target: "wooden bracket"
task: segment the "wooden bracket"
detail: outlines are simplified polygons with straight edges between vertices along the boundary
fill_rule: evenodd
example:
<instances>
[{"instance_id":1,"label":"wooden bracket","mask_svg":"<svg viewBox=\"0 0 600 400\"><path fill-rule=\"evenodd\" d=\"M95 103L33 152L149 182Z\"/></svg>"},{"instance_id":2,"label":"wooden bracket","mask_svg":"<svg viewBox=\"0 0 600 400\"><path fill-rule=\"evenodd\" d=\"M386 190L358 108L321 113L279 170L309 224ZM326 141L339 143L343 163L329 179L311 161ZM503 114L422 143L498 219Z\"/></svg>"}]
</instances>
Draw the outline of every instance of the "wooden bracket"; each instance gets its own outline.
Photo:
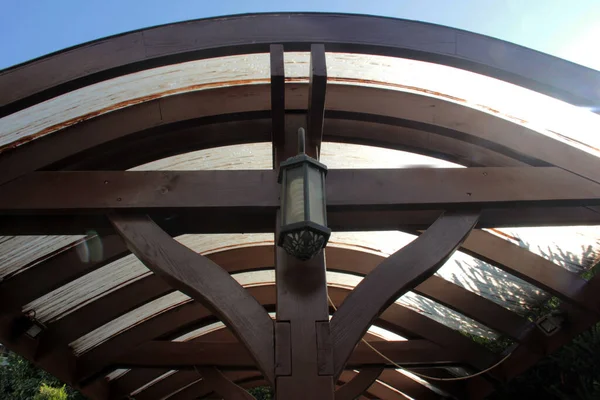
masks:
<instances>
[{"instance_id":1,"label":"wooden bracket","mask_svg":"<svg viewBox=\"0 0 600 400\"><path fill-rule=\"evenodd\" d=\"M375 268L351 293L342 304L331 320L331 332L334 349L334 377L339 377L354 348L377 317L398 298L434 274L437 270L456 250L475 226L479 217L479 212L464 212L444 213L424 234L389 257Z\"/></svg>"},{"instance_id":2,"label":"wooden bracket","mask_svg":"<svg viewBox=\"0 0 600 400\"><path fill-rule=\"evenodd\" d=\"M116 231L124 240L129 248L147 267L165 280L173 287L185 293L215 312L247 348L268 382L274 383L274 324L267 312L231 275L209 259L198 254L178 242L165 232L147 216L135 216L112 214L110 219Z\"/></svg>"}]
</instances>

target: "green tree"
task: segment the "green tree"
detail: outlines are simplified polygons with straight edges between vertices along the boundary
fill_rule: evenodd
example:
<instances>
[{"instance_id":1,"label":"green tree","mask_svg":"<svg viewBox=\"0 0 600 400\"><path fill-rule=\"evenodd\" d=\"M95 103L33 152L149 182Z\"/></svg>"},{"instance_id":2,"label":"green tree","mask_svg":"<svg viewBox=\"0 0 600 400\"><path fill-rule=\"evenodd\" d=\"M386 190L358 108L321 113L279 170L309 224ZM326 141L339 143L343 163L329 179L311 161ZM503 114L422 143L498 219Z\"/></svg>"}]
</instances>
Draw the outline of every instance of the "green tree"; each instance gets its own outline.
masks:
<instances>
[{"instance_id":1,"label":"green tree","mask_svg":"<svg viewBox=\"0 0 600 400\"><path fill-rule=\"evenodd\" d=\"M254 396L257 400L271 400L273 397L273 393L270 387L265 386L261 386L259 387L253 388L248 390L248 392Z\"/></svg>"},{"instance_id":2,"label":"green tree","mask_svg":"<svg viewBox=\"0 0 600 400\"><path fill-rule=\"evenodd\" d=\"M0 397L4 400L83 400L86 398L78 392L66 386L57 379L43 370L38 368L26 360L14 353L10 352L7 357L7 361L6 365L0 367Z\"/></svg>"},{"instance_id":3,"label":"green tree","mask_svg":"<svg viewBox=\"0 0 600 400\"><path fill-rule=\"evenodd\" d=\"M66 386L64 385L58 388L49 386L45 383L42 383L41 387L39 388L39 392L35 395L33 400L68 400L68 394L66 390Z\"/></svg>"}]
</instances>

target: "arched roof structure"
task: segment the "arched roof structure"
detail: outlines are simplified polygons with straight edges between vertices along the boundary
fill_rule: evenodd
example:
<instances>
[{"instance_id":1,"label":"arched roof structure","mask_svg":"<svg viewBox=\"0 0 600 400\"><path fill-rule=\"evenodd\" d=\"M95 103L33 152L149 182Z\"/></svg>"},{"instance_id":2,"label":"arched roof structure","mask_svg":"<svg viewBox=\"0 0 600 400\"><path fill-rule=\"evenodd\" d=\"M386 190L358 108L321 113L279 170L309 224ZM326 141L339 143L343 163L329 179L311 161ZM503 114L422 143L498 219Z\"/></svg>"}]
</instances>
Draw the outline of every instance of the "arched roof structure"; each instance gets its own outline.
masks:
<instances>
[{"instance_id":1,"label":"arched roof structure","mask_svg":"<svg viewBox=\"0 0 600 400\"><path fill-rule=\"evenodd\" d=\"M389 262L444 213L477 213L477 225L437 272L404 284L400 299L391 299L364 338L405 370L400 370L361 343L353 352L337 384L364 376L367 398L482 398L599 320L598 277L582 278L598 261L600 185L597 132L600 127L600 72L505 42L459 30L417 22L367 16L322 14L257 14L192 21L141 30L77 46L0 72L0 342L95 399L194 399L214 395L215 389L197 368L218 367L229 380L248 386L272 381L262 366L269 354L250 354L237 329L223 326L210 301L158 275L127 249L136 246L126 232L146 214L176 241L223 268L269 313L276 310L274 228L279 203L275 167L293 152L286 137L299 126L307 126L310 146L330 168L327 182L329 223L333 233L326 251L328 292L336 308L380 263ZM531 321L532 310L554 296L568 321L556 335L544 337ZM498 355L458 332L512 343ZM484 371L501 361L494 369L460 382L420 379L409 371L436 378L454 378ZM341 314L332 307L332 338ZM32 321L43 329L32 336ZM369 381L366 371L381 368ZM271 324L265 317L256 324Z\"/></svg>"}]
</instances>

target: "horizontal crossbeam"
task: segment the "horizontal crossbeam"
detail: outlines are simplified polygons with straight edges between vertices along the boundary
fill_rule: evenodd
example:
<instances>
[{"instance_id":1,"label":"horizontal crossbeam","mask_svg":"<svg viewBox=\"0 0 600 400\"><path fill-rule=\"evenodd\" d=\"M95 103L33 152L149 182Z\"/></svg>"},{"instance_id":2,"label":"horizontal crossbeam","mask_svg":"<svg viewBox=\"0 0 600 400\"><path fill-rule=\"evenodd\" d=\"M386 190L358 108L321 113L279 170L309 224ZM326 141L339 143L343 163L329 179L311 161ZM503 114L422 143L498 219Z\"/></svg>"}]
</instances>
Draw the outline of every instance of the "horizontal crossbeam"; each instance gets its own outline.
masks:
<instances>
[{"instance_id":1,"label":"horizontal crossbeam","mask_svg":"<svg viewBox=\"0 0 600 400\"><path fill-rule=\"evenodd\" d=\"M272 232L272 220L279 205L279 188L274 171L216 171L158 172L84 171L80 172L36 172L1 186L3 194L0 198L0 234L71 234L84 232L88 229L112 230L103 214L116 209L151 214L156 221L172 233L231 232ZM600 185L558 168L549 167L505 168L370 170L331 170L327 179L327 195L330 227L339 230L367 230L396 229L400 226L427 227L439 216L441 209L483 208L478 227L498 226L557 225L587 224L600 222L600 214L587 207L600 204Z\"/></svg>"},{"instance_id":2,"label":"horizontal crossbeam","mask_svg":"<svg viewBox=\"0 0 600 400\"><path fill-rule=\"evenodd\" d=\"M199 341L180 342L160 341L149 341L116 359L113 364L125 368L153 368L194 369L194 367L203 367L212 366L227 370L244 369L242 370L256 369L255 363L246 348L240 342L221 342ZM458 354L426 340L388 341L371 341L369 344L395 362L404 366L447 365L458 364L462 361ZM364 366L380 365L389 368L396 368L364 343L360 343L354 351L346 368L360 368Z\"/></svg>"}]
</instances>

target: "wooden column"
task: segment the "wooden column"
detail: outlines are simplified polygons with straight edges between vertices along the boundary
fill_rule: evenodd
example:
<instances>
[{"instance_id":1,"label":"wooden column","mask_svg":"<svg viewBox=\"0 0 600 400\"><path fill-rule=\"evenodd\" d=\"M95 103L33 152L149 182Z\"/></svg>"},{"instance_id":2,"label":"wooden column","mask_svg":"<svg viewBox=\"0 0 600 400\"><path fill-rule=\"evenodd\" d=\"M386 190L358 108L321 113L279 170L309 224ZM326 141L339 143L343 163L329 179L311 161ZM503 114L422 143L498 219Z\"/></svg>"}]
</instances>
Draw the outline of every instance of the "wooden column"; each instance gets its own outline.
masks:
<instances>
[{"instance_id":1,"label":"wooden column","mask_svg":"<svg viewBox=\"0 0 600 400\"><path fill-rule=\"evenodd\" d=\"M335 387L333 377L333 353L329 337L329 317L326 282L325 251L308 261L301 261L289 255L281 248L277 247L275 264L276 268L277 316L275 335L276 350L275 357L276 394L278 399L294 400L309 399L333 400ZM308 105L309 122L313 125L306 127L308 135L306 153L317 158L322 136L322 119L326 84L324 47L313 45L311 53L311 78L309 91L312 95ZM274 141L275 154L282 155L277 158L274 168L278 169L280 162L297 153L291 151L289 144L297 144L297 131L302 125L295 126L292 122L299 120L288 117L283 132L273 132L273 138L284 136L285 141ZM283 128L274 121L273 128ZM312 79L315 71L320 79ZM279 217L277 217L276 232L279 228Z\"/></svg>"},{"instance_id":2,"label":"wooden column","mask_svg":"<svg viewBox=\"0 0 600 400\"><path fill-rule=\"evenodd\" d=\"M325 257L323 252L310 261L301 261L289 255L281 248L276 249L277 312L276 333L275 339L276 345L276 398L293 400L298 399L334 399L333 356L329 338L329 327L325 267Z\"/></svg>"}]
</instances>

